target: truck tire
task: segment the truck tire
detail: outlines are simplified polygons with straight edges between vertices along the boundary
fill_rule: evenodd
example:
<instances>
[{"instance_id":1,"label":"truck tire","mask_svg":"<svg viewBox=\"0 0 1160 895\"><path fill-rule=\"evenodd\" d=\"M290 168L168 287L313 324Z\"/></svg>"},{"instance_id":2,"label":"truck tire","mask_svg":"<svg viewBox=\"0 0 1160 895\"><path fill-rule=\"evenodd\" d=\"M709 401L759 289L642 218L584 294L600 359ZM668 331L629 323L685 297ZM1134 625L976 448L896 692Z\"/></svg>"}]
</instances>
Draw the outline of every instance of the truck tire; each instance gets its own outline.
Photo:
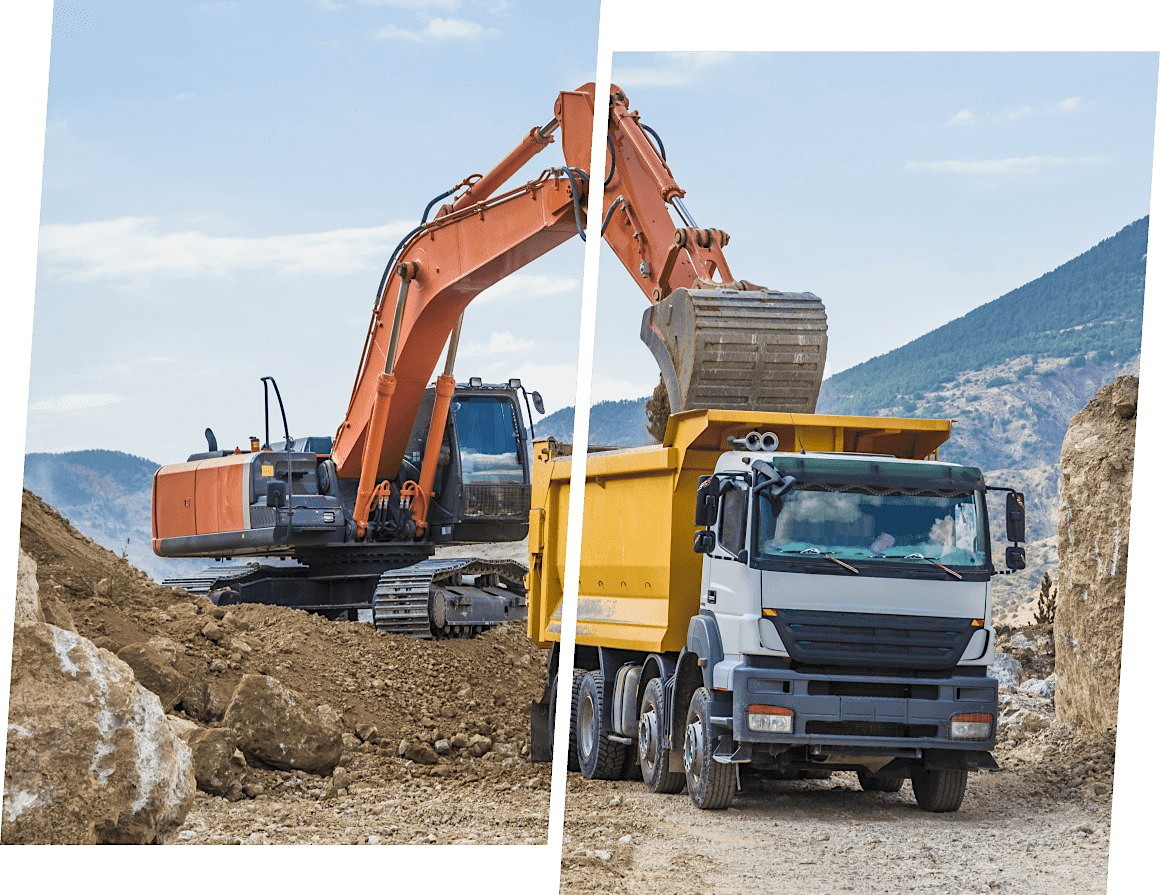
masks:
<instances>
[{"instance_id":1,"label":"truck tire","mask_svg":"<svg viewBox=\"0 0 1160 895\"><path fill-rule=\"evenodd\" d=\"M576 737L576 751L580 771L586 779L615 780L620 778L625 765L626 748L624 744L608 740L608 731L602 722L604 688L602 674L598 671L590 671L583 674L578 685L574 713Z\"/></svg>"},{"instance_id":2,"label":"truck tire","mask_svg":"<svg viewBox=\"0 0 1160 895\"><path fill-rule=\"evenodd\" d=\"M580 767L576 743L577 739L576 734L577 703L580 685L585 673L582 669L574 669L570 704L571 708L569 730L567 771L575 773L580 773Z\"/></svg>"},{"instance_id":3,"label":"truck tire","mask_svg":"<svg viewBox=\"0 0 1160 895\"><path fill-rule=\"evenodd\" d=\"M900 791L904 780L902 776L890 777L879 776L860 769L857 774L861 789L865 792L878 792L895 793Z\"/></svg>"},{"instance_id":4,"label":"truck tire","mask_svg":"<svg viewBox=\"0 0 1160 895\"><path fill-rule=\"evenodd\" d=\"M967 771L963 769L932 769L912 768L911 773L912 786L918 806L925 811L940 813L957 811L961 805L965 794L967 782Z\"/></svg>"},{"instance_id":5,"label":"truck tire","mask_svg":"<svg viewBox=\"0 0 1160 895\"><path fill-rule=\"evenodd\" d=\"M684 759L686 783L690 797L697 807L706 810L722 810L730 805L736 789L736 770L733 765L716 762L712 758L717 739L712 732L710 713L711 698L708 690L702 687L697 689L690 703L687 714L684 748Z\"/></svg>"},{"instance_id":6,"label":"truck tire","mask_svg":"<svg viewBox=\"0 0 1160 895\"><path fill-rule=\"evenodd\" d=\"M637 753L643 781L650 790L657 793L673 794L681 791L685 785L685 774L669 770L670 750L662 745L663 737L667 722L664 712L664 686L661 678L657 677L649 681L643 694L638 725Z\"/></svg>"}]
</instances>

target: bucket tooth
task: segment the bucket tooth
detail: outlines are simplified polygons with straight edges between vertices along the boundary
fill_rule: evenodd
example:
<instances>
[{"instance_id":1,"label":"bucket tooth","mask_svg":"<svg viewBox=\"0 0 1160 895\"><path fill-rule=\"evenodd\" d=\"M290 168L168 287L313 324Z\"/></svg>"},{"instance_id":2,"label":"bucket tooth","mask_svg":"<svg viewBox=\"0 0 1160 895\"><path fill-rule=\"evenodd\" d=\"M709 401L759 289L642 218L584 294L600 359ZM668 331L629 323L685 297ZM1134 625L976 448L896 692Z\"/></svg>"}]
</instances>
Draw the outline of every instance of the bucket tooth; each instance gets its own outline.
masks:
<instances>
[{"instance_id":1,"label":"bucket tooth","mask_svg":"<svg viewBox=\"0 0 1160 895\"><path fill-rule=\"evenodd\" d=\"M695 289L679 288L644 312L641 337L656 358L669 396L671 412L694 409L718 409L812 413L816 406L825 365L827 345L827 320L823 302L811 293L790 293L759 289L703 288Z\"/></svg>"}]
</instances>

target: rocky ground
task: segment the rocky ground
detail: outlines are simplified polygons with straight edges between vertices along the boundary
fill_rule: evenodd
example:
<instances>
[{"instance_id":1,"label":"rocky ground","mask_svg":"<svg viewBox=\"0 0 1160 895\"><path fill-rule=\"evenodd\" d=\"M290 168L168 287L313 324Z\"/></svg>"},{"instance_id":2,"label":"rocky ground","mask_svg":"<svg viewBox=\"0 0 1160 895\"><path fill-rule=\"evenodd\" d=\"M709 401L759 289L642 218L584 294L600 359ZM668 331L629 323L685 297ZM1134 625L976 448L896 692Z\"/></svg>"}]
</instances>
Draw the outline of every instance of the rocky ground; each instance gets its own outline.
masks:
<instances>
[{"instance_id":1,"label":"rocky ground","mask_svg":"<svg viewBox=\"0 0 1160 895\"><path fill-rule=\"evenodd\" d=\"M1004 656L995 673L1002 678L1000 738L995 754L1002 770L972 775L963 807L955 814L928 814L917 809L908 782L898 794L861 793L855 774L840 772L823 781L773 781L742 775L742 791L725 812L702 812L684 795L655 795L638 782L588 782L577 774L569 775L563 865L563 893L660 893L671 894L808 892L812 895L849 892L904 893L1104 893L1106 882L1114 745L1113 733L1080 734L1055 719L1052 635L1045 625L1001 631Z\"/></svg>"},{"instance_id":2,"label":"rocky ground","mask_svg":"<svg viewBox=\"0 0 1160 895\"><path fill-rule=\"evenodd\" d=\"M367 624L330 621L295 610L253 605L225 609L160 585L76 531L49 506L25 492L20 546L34 559L45 621L74 631L131 665L139 683L157 694L171 722L199 756L228 741L217 781L202 780L191 811L171 839L193 843L403 843L422 842L541 843L546 839L550 767L527 761L527 705L542 692L546 656L529 642L519 626L506 626L474 640L427 642L377 633ZM307 738L312 756L281 754L262 745L263 726L294 722L298 739ZM245 755L229 760L235 740ZM287 718L267 716L278 706Z\"/></svg>"}]
</instances>

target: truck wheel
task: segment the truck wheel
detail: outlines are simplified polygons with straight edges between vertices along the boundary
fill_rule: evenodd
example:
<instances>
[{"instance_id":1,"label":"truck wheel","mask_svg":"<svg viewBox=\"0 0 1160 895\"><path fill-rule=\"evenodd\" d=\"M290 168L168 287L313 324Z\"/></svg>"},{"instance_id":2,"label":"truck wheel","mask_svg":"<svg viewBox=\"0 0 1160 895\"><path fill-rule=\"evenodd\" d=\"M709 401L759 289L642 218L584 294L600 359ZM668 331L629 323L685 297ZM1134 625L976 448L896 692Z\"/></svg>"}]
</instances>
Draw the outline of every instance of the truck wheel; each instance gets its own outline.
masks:
<instances>
[{"instance_id":1,"label":"truck wheel","mask_svg":"<svg viewBox=\"0 0 1160 895\"><path fill-rule=\"evenodd\" d=\"M865 792L883 792L892 793L899 792L903 783L903 777L886 777L875 775L860 769L857 774L861 789Z\"/></svg>"},{"instance_id":2,"label":"truck wheel","mask_svg":"<svg viewBox=\"0 0 1160 895\"><path fill-rule=\"evenodd\" d=\"M642 700L638 725L637 751L642 777L647 787L653 792L670 794L679 792L685 787L685 777L683 773L669 771L670 750L662 746L666 720L664 713L664 687L662 679L658 677L650 680L645 689Z\"/></svg>"},{"instance_id":3,"label":"truck wheel","mask_svg":"<svg viewBox=\"0 0 1160 895\"><path fill-rule=\"evenodd\" d=\"M957 811L961 805L965 794L967 782L967 771L963 769L932 769L912 768L911 773L912 786L917 804L922 810L939 813Z\"/></svg>"},{"instance_id":4,"label":"truck wheel","mask_svg":"<svg viewBox=\"0 0 1160 895\"><path fill-rule=\"evenodd\" d=\"M733 799L736 783L736 771L733 765L716 762L711 758L717 741L712 732L710 717L710 694L706 688L702 687L695 692L688 709L684 745L684 761L686 781L689 794L694 804L699 808L707 810L720 810L728 807Z\"/></svg>"},{"instance_id":5,"label":"truck wheel","mask_svg":"<svg viewBox=\"0 0 1160 895\"><path fill-rule=\"evenodd\" d=\"M581 772L586 779L612 780L619 779L624 768L626 753L626 745L608 740L607 731L602 722L603 694L603 680L600 671L588 671L580 678L575 707L576 751Z\"/></svg>"}]
</instances>

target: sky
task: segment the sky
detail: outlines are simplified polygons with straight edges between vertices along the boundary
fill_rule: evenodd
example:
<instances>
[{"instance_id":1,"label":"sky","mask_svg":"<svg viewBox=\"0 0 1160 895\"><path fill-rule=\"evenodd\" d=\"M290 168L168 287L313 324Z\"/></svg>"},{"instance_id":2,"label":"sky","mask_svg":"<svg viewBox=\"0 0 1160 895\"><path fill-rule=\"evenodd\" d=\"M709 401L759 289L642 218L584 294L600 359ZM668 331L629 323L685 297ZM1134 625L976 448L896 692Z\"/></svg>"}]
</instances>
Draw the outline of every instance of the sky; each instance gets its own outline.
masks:
<instances>
[{"instance_id":1,"label":"sky","mask_svg":"<svg viewBox=\"0 0 1160 895\"><path fill-rule=\"evenodd\" d=\"M826 303L830 336L827 370L831 374L893 349L1058 266L1148 212L1157 79L1156 54L1032 53L734 53L616 53L612 78L665 143L670 166L698 226L723 228L732 238L725 252L734 275L774 289L814 292ZM658 378L655 360L638 338L644 298L605 246L600 270L593 400L610 397L600 385L615 377L625 398L650 393Z\"/></svg>"},{"instance_id":2,"label":"sky","mask_svg":"<svg viewBox=\"0 0 1160 895\"><path fill-rule=\"evenodd\" d=\"M552 5L523 0L252 0L244 2L58 2L53 24L27 443L28 452L109 448L169 463L203 448L202 429L212 425L224 447L242 444L262 427L261 375L278 378L294 435L334 433L346 407L381 271L399 238L417 222L428 200L472 173L488 170L534 126L550 120L557 94L594 78L597 0L570 2L566 21ZM574 239L480 296L467 312L456 374L501 382L515 375L542 393L549 411L574 402L582 244ZM548 147L512 183L523 183L562 159L558 147Z\"/></svg>"},{"instance_id":3,"label":"sky","mask_svg":"<svg viewBox=\"0 0 1160 895\"><path fill-rule=\"evenodd\" d=\"M548 121L556 94L593 77L597 0L571 4L567 30L552 6L525 0L251 0L247 2L57 3L53 30L27 448L31 452L111 447L169 463L201 448L203 428L212 425L223 445L242 444L261 427L261 375L278 377L294 434L332 434L346 405L382 265L433 195L498 161L533 125ZM1157 62L1153 54L869 54L617 53L612 74L646 121L663 135L673 172L699 225L726 229L733 274L772 288L815 292L826 302L830 320L830 374L889 350L1061 264L1147 212ZM480 296L468 310L456 373L500 382L514 375L542 393L549 412L574 402L582 248L575 239ZM638 338L645 299L605 248L600 275L593 400L633 398L650 392L657 379L656 364ZM515 178L520 183L560 159L552 146Z\"/></svg>"}]
</instances>

